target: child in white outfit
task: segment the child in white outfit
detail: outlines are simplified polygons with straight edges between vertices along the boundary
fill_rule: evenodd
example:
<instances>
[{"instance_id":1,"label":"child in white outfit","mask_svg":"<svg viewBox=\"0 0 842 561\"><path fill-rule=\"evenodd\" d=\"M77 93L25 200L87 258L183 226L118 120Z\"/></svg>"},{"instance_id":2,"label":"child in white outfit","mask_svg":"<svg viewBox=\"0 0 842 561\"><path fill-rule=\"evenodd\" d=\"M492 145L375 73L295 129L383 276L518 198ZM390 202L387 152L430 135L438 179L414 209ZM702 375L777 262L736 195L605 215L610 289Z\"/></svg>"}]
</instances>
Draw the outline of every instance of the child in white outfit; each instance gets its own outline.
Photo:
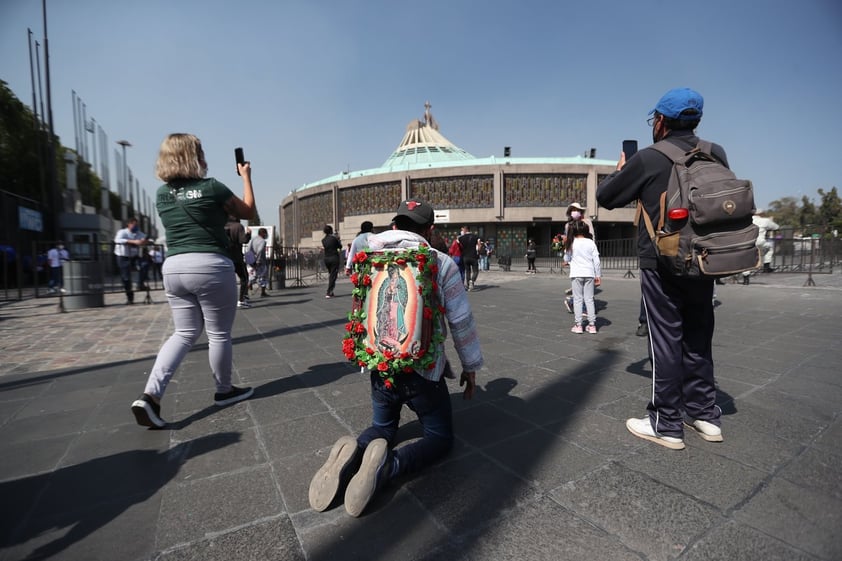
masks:
<instances>
[{"instance_id":1,"label":"child in white outfit","mask_svg":"<svg viewBox=\"0 0 842 561\"><path fill-rule=\"evenodd\" d=\"M574 319L575 323L571 330L574 333L583 333L582 322L582 308L583 300L587 310L588 324L586 332L596 334L596 313L594 299L594 288L601 285L601 268L598 250L595 243L591 237L588 225L582 221L576 221L571 224L570 231L566 241L564 259L570 266L570 273L574 303Z\"/></svg>"}]
</instances>

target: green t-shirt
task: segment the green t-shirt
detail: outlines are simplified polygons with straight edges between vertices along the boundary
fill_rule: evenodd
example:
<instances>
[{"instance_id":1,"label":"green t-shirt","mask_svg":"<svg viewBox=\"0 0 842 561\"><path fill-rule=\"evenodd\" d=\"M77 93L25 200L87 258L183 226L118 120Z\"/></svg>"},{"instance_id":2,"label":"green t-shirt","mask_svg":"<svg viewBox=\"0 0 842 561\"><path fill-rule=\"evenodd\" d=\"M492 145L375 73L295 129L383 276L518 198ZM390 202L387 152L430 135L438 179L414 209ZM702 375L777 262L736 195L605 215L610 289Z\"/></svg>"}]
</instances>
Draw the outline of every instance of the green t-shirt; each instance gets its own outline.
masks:
<instances>
[{"instance_id":1,"label":"green t-shirt","mask_svg":"<svg viewBox=\"0 0 842 561\"><path fill-rule=\"evenodd\" d=\"M167 257L184 253L217 253L228 256L228 244L224 229L227 219L227 214L222 205L234 195L228 187L213 178L190 180L175 180L160 187L156 195L156 208L166 231L167 245Z\"/></svg>"}]
</instances>

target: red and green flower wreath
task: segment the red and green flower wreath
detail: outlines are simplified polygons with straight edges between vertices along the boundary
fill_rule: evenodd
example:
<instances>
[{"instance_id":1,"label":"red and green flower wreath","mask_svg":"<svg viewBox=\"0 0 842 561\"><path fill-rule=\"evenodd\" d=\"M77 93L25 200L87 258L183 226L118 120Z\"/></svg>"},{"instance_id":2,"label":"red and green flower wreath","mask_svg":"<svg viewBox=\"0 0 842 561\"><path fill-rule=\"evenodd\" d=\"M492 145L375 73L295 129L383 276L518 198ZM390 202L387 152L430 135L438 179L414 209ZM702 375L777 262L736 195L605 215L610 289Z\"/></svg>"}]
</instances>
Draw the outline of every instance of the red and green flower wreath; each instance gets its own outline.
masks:
<instances>
[{"instance_id":1,"label":"red and green flower wreath","mask_svg":"<svg viewBox=\"0 0 842 561\"><path fill-rule=\"evenodd\" d=\"M436 351L444 340L444 333L438 328L444 308L437 303L437 282L438 264L428 245L422 245L416 248L374 253L363 251L356 253L353 260L354 270L350 278L353 285L354 306L348 317L348 322L345 326L346 332L343 342L343 353L349 360L380 374L386 388L392 389L395 383L394 376L398 374L433 369L436 362ZM363 306L372 284L372 269L385 269L392 264L417 268L416 281L419 291L425 320L431 320L432 328L429 346L415 354L404 352L398 354L388 350L382 350L367 346L366 312Z\"/></svg>"}]
</instances>

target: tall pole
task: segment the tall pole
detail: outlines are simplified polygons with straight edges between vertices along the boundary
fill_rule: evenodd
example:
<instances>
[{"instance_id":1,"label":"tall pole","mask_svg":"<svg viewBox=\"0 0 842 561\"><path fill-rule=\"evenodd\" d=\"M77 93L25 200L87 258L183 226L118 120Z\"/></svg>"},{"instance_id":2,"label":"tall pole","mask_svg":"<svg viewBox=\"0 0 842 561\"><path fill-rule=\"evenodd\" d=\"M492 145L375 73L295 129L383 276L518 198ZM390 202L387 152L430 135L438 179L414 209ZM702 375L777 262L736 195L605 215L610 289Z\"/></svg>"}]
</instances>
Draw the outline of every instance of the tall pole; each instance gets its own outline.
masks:
<instances>
[{"instance_id":1,"label":"tall pole","mask_svg":"<svg viewBox=\"0 0 842 561\"><path fill-rule=\"evenodd\" d=\"M44 106L44 99L42 87L41 71L40 58L40 44L36 39L35 43L36 49L36 60L38 80L38 89L40 102L41 112L41 122L46 125L46 116Z\"/></svg>"},{"instance_id":2,"label":"tall pole","mask_svg":"<svg viewBox=\"0 0 842 561\"><path fill-rule=\"evenodd\" d=\"M95 119L92 117L90 121L91 127L88 131L92 133L92 142L93 144L91 152L93 161L93 167L94 173L98 173L97 162L98 162L97 153L97 146L96 141L97 131Z\"/></svg>"},{"instance_id":3,"label":"tall pole","mask_svg":"<svg viewBox=\"0 0 842 561\"><path fill-rule=\"evenodd\" d=\"M48 148L49 158L48 167L55 204L55 234L54 239L59 239L60 235L60 215L63 208L61 201L61 194L57 179L55 145L54 141L55 137L51 98L51 80L49 60L49 49L46 0L42 0L42 9L44 32L44 48L45 76L47 95L47 110L46 114L49 130ZM36 41L36 50L38 45Z\"/></svg>"},{"instance_id":4,"label":"tall pole","mask_svg":"<svg viewBox=\"0 0 842 561\"><path fill-rule=\"evenodd\" d=\"M45 191L44 172L43 151L41 142L42 132L43 128L39 122L35 81L35 73L32 48L33 38L33 32L28 27L28 47L29 49L32 97L33 129L35 141L35 146L38 159L39 175L40 201L46 208L48 199ZM40 83L40 72L39 74L39 85Z\"/></svg>"},{"instance_id":5,"label":"tall pole","mask_svg":"<svg viewBox=\"0 0 842 561\"><path fill-rule=\"evenodd\" d=\"M79 125L79 121L77 109L77 98L75 90L71 90L72 95L73 115L74 124L75 146L77 154L81 154L80 148Z\"/></svg>"},{"instance_id":6,"label":"tall pole","mask_svg":"<svg viewBox=\"0 0 842 561\"><path fill-rule=\"evenodd\" d=\"M129 187L128 169L126 157L126 148L133 146L130 142L126 140L120 140L115 143L122 146L122 151L123 159L122 163L124 194L128 192L127 189L131 189L130 185Z\"/></svg>"},{"instance_id":7,"label":"tall pole","mask_svg":"<svg viewBox=\"0 0 842 561\"><path fill-rule=\"evenodd\" d=\"M35 73L32 49L33 35L32 31L28 27L28 45L29 51L30 67L32 90L32 107L33 115L36 127L37 127L38 114L35 85Z\"/></svg>"}]
</instances>

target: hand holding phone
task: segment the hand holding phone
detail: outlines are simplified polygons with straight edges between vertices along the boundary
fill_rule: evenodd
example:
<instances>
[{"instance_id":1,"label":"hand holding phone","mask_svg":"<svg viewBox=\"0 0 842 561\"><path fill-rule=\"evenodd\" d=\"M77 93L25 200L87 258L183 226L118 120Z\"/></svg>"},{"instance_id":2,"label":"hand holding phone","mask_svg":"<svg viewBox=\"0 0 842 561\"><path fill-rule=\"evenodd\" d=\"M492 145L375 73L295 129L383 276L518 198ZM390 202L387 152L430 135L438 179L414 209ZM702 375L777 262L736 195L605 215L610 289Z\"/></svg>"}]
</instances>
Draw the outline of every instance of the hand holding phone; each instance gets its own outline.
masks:
<instances>
[{"instance_id":1,"label":"hand holding phone","mask_svg":"<svg viewBox=\"0 0 842 561\"><path fill-rule=\"evenodd\" d=\"M239 166L246 163L244 156L244 152L242 147L237 147L234 151L235 155L235 159L237 166L236 170L238 175L240 175Z\"/></svg>"},{"instance_id":2,"label":"hand holding phone","mask_svg":"<svg viewBox=\"0 0 842 561\"><path fill-rule=\"evenodd\" d=\"M624 154L626 162L638 151L638 144L637 140L624 140L622 143L622 151Z\"/></svg>"}]
</instances>

